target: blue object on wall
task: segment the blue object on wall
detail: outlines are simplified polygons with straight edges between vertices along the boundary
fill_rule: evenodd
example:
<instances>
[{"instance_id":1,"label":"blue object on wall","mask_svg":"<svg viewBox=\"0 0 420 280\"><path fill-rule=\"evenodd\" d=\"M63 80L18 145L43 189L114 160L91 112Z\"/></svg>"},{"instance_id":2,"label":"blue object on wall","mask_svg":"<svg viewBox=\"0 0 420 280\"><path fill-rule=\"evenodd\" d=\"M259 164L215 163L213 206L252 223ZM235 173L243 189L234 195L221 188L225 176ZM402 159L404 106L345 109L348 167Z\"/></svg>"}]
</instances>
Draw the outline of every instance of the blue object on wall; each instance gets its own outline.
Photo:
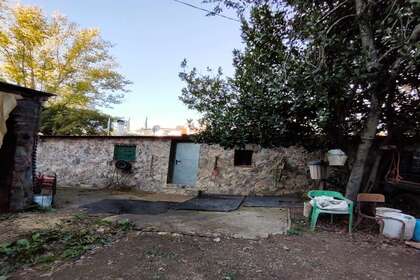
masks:
<instances>
[{"instance_id":1,"label":"blue object on wall","mask_svg":"<svg viewBox=\"0 0 420 280\"><path fill-rule=\"evenodd\" d=\"M417 218L416 223L413 239L414 240L418 242L420 242L420 219L418 219Z\"/></svg>"}]
</instances>

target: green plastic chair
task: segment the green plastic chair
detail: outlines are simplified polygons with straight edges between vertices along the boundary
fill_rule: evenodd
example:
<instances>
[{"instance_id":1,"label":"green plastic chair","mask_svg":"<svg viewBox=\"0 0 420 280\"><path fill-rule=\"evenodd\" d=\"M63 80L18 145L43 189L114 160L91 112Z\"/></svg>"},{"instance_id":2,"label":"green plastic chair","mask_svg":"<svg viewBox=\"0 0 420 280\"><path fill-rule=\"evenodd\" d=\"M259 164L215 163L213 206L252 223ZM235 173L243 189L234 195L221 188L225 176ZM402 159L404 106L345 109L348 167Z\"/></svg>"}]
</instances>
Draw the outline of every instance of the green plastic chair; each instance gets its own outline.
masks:
<instances>
[{"instance_id":1,"label":"green plastic chair","mask_svg":"<svg viewBox=\"0 0 420 280\"><path fill-rule=\"evenodd\" d=\"M348 208L346 211L338 210L326 210L318 208L315 201L313 206L312 204L312 210L310 218L310 230L314 232L318 217L322 213L327 213L333 215L337 214L342 215L349 215L349 234L352 230L353 218L353 202L350 200L344 197L341 193L333 191L319 190L313 190L308 192L308 198L312 199L319 196L325 196L332 197L336 199L345 200L348 204Z\"/></svg>"}]
</instances>

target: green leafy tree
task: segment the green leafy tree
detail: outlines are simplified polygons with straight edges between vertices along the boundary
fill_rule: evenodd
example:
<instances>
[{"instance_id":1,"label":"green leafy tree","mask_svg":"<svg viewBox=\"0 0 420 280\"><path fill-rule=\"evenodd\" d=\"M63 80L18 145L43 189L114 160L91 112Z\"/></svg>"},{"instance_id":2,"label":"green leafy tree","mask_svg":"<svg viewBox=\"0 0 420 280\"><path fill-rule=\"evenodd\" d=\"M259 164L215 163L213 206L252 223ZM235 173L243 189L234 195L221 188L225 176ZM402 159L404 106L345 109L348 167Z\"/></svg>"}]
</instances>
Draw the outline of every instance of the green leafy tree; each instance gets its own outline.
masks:
<instances>
[{"instance_id":1,"label":"green leafy tree","mask_svg":"<svg viewBox=\"0 0 420 280\"><path fill-rule=\"evenodd\" d=\"M348 136L360 135L361 140L347 188L347 195L353 199L359 189L373 139L379 129L394 137L401 134L419 135L419 47L419 3L415 1L392 1L392 6L386 1L349 0L345 1L308 1L300 0L278 1L215 1L216 5L215 13L222 12L224 6L236 8L242 20L242 35L246 49L234 52L235 76L224 80L220 73L216 75L199 75L197 70L183 71L180 76L187 84L180 98L191 107L203 113L202 121L206 128L201 137L229 146L252 142L268 146L282 145L286 143L310 143L314 136L323 143L332 147L343 146ZM249 17L245 16L250 9Z\"/></svg>"},{"instance_id":2,"label":"green leafy tree","mask_svg":"<svg viewBox=\"0 0 420 280\"><path fill-rule=\"evenodd\" d=\"M43 14L42 10L36 7L18 5L13 7L5 4L5 8L0 11L0 68L4 79L31 88L56 93L59 97L53 102L59 102L70 106L107 105L119 102L129 82L120 74L116 70L117 64L109 52L111 44L102 39L99 30L94 28L86 29L80 29L76 24L69 22L67 18L58 14L48 17Z\"/></svg>"},{"instance_id":3,"label":"green leafy tree","mask_svg":"<svg viewBox=\"0 0 420 280\"><path fill-rule=\"evenodd\" d=\"M104 135L108 135L108 121L114 119L110 116L102 113L96 110L75 108L69 107L62 104L53 104L43 109L41 116L41 121L40 132L46 135L70 135L75 136Z\"/></svg>"},{"instance_id":4,"label":"green leafy tree","mask_svg":"<svg viewBox=\"0 0 420 280\"><path fill-rule=\"evenodd\" d=\"M109 106L120 102L130 82L117 71L117 64L109 52L112 45L101 38L99 29L94 28L82 29L62 15L56 14L50 17L46 16L41 9L33 6L11 5L5 1L0 1L0 79L13 83L32 88L57 94L57 97L50 99L46 108L42 113L42 122L41 129L44 134L80 135L103 134L103 125L107 123L108 116L93 108Z\"/></svg>"}]
</instances>

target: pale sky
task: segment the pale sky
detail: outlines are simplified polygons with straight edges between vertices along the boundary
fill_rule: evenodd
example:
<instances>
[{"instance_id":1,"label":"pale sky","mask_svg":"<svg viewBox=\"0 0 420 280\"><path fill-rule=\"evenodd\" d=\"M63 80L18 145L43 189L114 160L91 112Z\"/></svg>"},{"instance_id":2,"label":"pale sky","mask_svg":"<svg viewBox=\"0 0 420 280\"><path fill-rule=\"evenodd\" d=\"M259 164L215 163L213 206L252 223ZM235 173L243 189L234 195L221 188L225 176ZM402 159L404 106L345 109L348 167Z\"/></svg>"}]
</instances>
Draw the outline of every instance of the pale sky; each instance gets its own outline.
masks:
<instances>
[{"instance_id":1,"label":"pale sky","mask_svg":"<svg viewBox=\"0 0 420 280\"><path fill-rule=\"evenodd\" d=\"M207 66L214 68L221 66L227 75L231 75L233 71L232 62L232 49L241 47L240 28L240 23L219 17L207 17L204 12L183 5L170 0L127 0L121 1L99 0L19 0L23 4L32 4L40 7L48 14L58 11L82 27L99 27L104 39L116 45L111 51L120 65L120 72L133 83L130 87L131 92L127 94L122 103L104 111L119 117L131 118L131 128L141 128L147 115L149 119L149 126L158 124L162 127L173 127L184 124L187 118L197 118L198 114L187 109L185 105L178 99L183 84L178 77L181 62L185 57L191 66L195 66L204 71ZM199 0L184 0L189 3L207 8L212 6L203 6Z\"/></svg>"}]
</instances>

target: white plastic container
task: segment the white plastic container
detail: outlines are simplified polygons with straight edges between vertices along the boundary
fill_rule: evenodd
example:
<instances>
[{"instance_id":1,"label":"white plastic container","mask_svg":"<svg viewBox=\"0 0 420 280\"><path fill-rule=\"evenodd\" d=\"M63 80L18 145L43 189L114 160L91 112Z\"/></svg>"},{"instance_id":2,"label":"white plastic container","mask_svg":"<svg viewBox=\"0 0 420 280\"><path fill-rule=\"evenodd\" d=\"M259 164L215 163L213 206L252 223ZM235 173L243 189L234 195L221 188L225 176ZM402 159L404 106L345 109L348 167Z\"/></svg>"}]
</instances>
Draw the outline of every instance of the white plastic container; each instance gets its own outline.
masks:
<instances>
[{"instance_id":1,"label":"white plastic container","mask_svg":"<svg viewBox=\"0 0 420 280\"><path fill-rule=\"evenodd\" d=\"M328 161L330 166L342 166L345 164L348 157L347 156L342 150L338 149L332 149L334 150L329 150L327 154Z\"/></svg>"},{"instance_id":2,"label":"white plastic container","mask_svg":"<svg viewBox=\"0 0 420 280\"><path fill-rule=\"evenodd\" d=\"M382 220L384 221L383 235L390 238L400 238L402 227L402 221L405 225L405 228L403 237L405 240L409 240L413 237L416 220L414 217L402 213L392 212L385 212L379 216L386 217ZM388 219L385 218L388 217L393 218L399 220L399 221Z\"/></svg>"},{"instance_id":3,"label":"white plastic container","mask_svg":"<svg viewBox=\"0 0 420 280\"><path fill-rule=\"evenodd\" d=\"M51 207L52 201L52 196L50 195L34 195L33 200L33 201L41 207L46 208Z\"/></svg>"},{"instance_id":4,"label":"white plastic container","mask_svg":"<svg viewBox=\"0 0 420 280\"><path fill-rule=\"evenodd\" d=\"M322 178L322 170L321 161L317 160L315 161L313 161L309 162L308 167L309 167L311 179L313 179L318 180Z\"/></svg>"},{"instance_id":5,"label":"white plastic container","mask_svg":"<svg viewBox=\"0 0 420 280\"><path fill-rule=\"evenodd\" d=\"M383 215L383 213L388 212L399 213L403 212L401 210L392 208L384 207L376 207L376 215L380 215L379 216Z\"/></svg>"}]
</instances>

